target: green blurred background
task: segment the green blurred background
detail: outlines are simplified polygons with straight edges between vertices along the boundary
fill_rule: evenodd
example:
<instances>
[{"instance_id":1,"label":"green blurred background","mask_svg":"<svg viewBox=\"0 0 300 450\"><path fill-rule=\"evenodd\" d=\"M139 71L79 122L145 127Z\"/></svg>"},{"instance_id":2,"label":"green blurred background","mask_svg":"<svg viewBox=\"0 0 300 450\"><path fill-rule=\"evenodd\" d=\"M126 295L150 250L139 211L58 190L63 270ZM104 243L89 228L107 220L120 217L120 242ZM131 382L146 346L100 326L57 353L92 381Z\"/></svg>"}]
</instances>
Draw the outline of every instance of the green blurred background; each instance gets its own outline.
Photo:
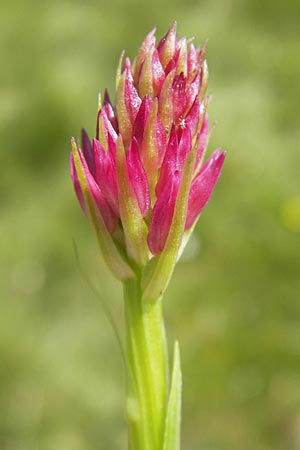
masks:
<instances>
[{"instance_id":1,"label":"green blurred background","mask_svg":"<svg viewBox=\"0 0 300 450\"><path fill-rule=\"evenodd\" d=\"M181 343L184 376L183 425L183 450L300 450L300 436L300 113L299 4L297 0L283 2L267 0L184 0L142 2L114 0L58 1L11 0L1 3L0 26L0 123L1 143L0 162L0 272L1 294L0 317L0 450L119 450L126 448L126 428L123 416L124 379L121 359L113 334L99 302L80 276L72 244L75 238L84 268L110 305L118 323L122 326L121 288L111 277L99 256L94 237L76 201L69 177L68 156L70 135L79 136L82 125L92 132L94 128L98 91L107 87L113 93L115 70L120 51L124 48L132 58L145 34L156 24L160 38L177 18L179 35L195 36L197 44L209 37L210 92L214 93L209 115L218 122L210 148L220 145L229 151L224 170L211 202L200 220L188 251L178 266L165 298L165 312L170 345L176 337Z\"/></svg>"}]
</instances>

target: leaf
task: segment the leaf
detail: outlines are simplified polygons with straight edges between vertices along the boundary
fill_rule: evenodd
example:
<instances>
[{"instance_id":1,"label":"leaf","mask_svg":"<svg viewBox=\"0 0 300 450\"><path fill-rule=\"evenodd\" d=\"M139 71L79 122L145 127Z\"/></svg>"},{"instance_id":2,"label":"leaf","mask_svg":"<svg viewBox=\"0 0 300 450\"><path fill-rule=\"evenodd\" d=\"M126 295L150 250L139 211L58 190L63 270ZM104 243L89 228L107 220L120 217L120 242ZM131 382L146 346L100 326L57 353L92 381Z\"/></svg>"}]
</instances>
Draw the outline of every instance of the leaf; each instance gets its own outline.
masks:
<instances>
[{"instance_id":1,"label":"leaf","mask_svg":"<svg viewBox=\"0 0 300 450\"><path fill-rule=\"evenodd\" d=\"M180 354L178 342L176 340L174 347L174 359L173 364L171 386L167 410L164 439L163 450L180 450L180 436L181 414L181 407L182 385L182 377L180 363Z\"/></svg>"}]
</instances>

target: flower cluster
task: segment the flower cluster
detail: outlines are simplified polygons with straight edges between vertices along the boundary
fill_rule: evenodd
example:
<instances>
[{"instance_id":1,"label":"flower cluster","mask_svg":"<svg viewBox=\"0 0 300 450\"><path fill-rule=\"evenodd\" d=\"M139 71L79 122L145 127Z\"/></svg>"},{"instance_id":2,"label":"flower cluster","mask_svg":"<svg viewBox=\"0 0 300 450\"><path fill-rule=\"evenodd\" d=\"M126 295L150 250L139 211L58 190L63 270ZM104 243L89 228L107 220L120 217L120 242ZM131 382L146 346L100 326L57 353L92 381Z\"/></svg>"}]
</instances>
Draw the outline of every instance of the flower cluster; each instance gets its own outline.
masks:
<instances>
[{"instance_id":1,"label":"flower cluster","mask_svg":"<svg viewBox=\"0 0 300 450\"><path fill-rule=\"evenodd\" d=\"M115 106L111 103L107 90L97 116L96 137L91 140L83 129L81 149L72 139L73 152L71 156L71 174L77 196L82 208L96 228L103 252L116 254L122 267L117 275L121 278L128 277L132 267L144 267L149 260L175 246L173 258L177 258L181 242L193 227L200 213L207 203L221 171L225 155L219 148L204 162L204 157L209 133L206 90L208 82L208 69L205 57L205 46L196 48L191 40L177 38L175 23L156 46L155 29L149 33L140 47L133 63L122 53L117 72ZM111 255L106 256L111 267Z\"/></svg>"}]
</instances>

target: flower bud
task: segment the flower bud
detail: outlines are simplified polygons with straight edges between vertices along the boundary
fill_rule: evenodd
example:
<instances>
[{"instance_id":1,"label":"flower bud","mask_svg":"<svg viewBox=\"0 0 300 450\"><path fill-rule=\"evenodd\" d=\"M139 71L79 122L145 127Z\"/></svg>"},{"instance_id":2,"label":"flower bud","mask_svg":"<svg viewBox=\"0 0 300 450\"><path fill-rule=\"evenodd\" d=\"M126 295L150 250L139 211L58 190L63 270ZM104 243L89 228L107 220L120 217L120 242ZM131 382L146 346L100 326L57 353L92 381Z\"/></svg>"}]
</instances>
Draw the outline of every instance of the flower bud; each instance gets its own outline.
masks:
<instances>
[{"instance_id":1,"label":"flower bud","mask_svg":"<svg viewBox=\"0 0 300 450\"><path fill-rule=\"evenodd\" d=\"M124 51L120 57L116 80L116 104L112 105L107 90L98 112L95 138L91 142L86 132L82 130L82 150L72 141L73 152L71 156L71 176L80 205L96 230L101 249L109 266L117 277L122 279L140 275L145 299L156 300L165 289L183 244L187 239L201 212L209 200L222 169L225 153L218 149L203 163L209 135L206 92L208 81L208 67L205 59L206 45L196 48L191 40L177 38L175 22L167 33L155 47L155 28L149 33L142 44L132 65L127 57L123 63Z\"/></svg>"}]
</instances>

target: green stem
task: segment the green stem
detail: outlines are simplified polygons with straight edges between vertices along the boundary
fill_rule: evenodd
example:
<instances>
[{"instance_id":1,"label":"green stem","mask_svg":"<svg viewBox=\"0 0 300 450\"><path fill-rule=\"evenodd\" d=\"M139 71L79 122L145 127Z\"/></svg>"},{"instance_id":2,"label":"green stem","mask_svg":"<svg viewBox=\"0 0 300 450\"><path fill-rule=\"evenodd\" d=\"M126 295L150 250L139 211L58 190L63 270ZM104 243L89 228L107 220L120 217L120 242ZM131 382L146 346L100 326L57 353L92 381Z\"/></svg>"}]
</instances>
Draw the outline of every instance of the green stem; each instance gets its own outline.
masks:
<instances>
[{"instance_id":1,"label":"green stem","mask_svg":"<svg viewBox=\"0 0 300 450\"><path fill-rule=\"evenodd\" d=\"M166 343L162 312L162 303L161 299L154 302L148 302L142 301L142 292L140 286L140 280L131 280L124 283L125 316L126 326L126 350L128 365L128 375L126 413L129 427L129 450L162 450L167 403L168 364Z\"/></svg>"}]
</instances>

